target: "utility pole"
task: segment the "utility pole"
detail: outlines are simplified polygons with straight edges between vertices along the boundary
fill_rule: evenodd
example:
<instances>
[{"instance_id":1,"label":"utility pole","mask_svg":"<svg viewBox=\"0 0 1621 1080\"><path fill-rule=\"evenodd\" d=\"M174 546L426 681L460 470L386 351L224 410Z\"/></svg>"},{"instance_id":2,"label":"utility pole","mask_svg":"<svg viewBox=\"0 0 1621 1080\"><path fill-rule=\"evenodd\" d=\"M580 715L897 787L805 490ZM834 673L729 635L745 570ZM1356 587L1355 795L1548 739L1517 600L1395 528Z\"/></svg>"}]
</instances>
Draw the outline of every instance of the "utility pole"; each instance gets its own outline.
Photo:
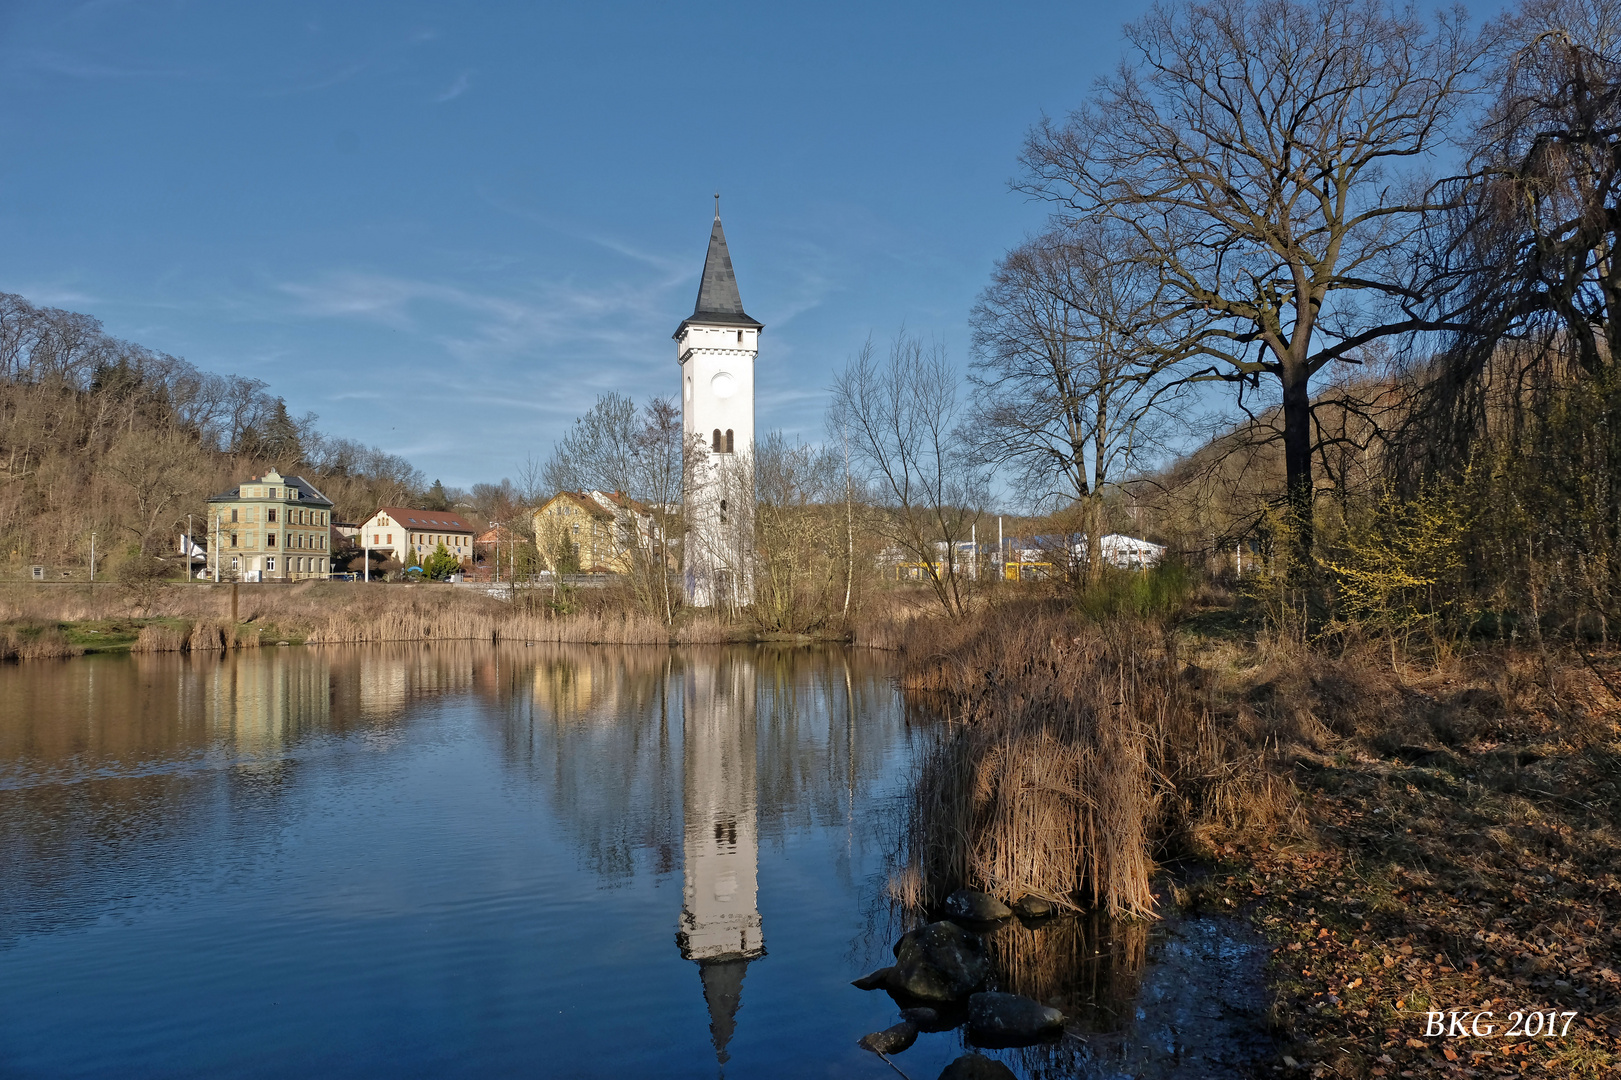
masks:
<instances>
[{"instance_id":1,"label":"utility pole","mask_svg":"<svg viewBox=\"0 0 1621 1080\"><path fill-rule=\"evenodd\" d=\"M216 510L216 518L213 533L213 583L219 583L221 576L221 567L222 553L220 549L221 525L220 512Z\"/></svg>"},{"instance_id":2,"label":"utility pole","mask_svg":"<svg viewBox=\"0 0 1621 1080\"><path fill-rule=\"evenodd\" d=\"M93 587L95 580L96 555L95 548L96 535L94 530L91 535L90 564L90 581Z\"/></svg>"}]
</instances>

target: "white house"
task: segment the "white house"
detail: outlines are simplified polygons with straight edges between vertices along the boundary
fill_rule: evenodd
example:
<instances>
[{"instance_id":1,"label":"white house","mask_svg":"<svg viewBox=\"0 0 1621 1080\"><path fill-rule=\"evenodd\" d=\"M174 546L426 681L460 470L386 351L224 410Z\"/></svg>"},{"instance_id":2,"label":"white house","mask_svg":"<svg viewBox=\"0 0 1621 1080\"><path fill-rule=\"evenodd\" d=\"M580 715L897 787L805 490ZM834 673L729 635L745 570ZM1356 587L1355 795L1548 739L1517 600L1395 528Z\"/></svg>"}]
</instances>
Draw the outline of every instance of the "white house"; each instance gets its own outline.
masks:
<instances>
[{"instance_id":1,"label":"white house","mask_svg":"<svg viewBox=\"0 0 1621 1080\"><path fill-rule=\"evenodd\" d=\"M687 452L700 457L687 472L684 506L688 529L683 551L686 594L694 606L713 606L731 599L747 603L751 592L748 552L751 548L754 498L751 462L755 429L755 363L762 324L745 313L719 215L717 195L716 212L694 312L681 323L673 336L678 346L684 436Z\"/></svg>"},{"instance_id":2,"label":"white house","mask_svg":"<svg viewBox=\"0 0 1621 1080\"><path fill-rule=\"evenodd\" d=\"M380 551L408 566L419 564L421 559L433 553L441 542L458 559L472 559L474 527L452 512L381 506L360 528L359 545L368 551ZM367 569L369 574L370 558L368 554Z\"/></svg>"}]
</instances>

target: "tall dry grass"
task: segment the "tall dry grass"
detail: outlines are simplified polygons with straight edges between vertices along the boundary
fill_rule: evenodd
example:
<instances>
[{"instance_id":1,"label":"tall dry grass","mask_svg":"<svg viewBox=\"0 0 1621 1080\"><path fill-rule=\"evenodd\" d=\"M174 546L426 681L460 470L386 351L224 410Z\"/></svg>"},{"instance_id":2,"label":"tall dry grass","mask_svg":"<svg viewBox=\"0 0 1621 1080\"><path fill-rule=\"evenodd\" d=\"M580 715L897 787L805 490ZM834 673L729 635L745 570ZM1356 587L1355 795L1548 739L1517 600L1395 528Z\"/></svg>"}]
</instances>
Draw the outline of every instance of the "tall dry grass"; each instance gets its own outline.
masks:
<instances>
[{"instance_id":1,"label":"tall dry grass","mask_svg":"<svg viewBox=\"0 0 1621 1080\"><path fill-rule=\"evenodd\" d=\"M189 630L155 623L144 628L134 650L147 651L252 647L260 643L262 629L274 628L276 640L291 638L315 644L362 644L405 641L464 640L646 645L725 643L747 635L745 628L696 612L672 628L605 593L573 614L555 615L522 594L515 600L439 585L393 586L340 583L312 583L290 586L238 586L238 623L231 622L230 587L180 586L160 588L151 596L135 596L110 585L95 588L41 587L24 583L0 585L0 625L105 619L160 618L189 622Z\"/></svg>"},{"instance_id":2,"label":"tall dry grass","mask_svg":"<svg viewBox=\"0 0 1621 1080\"><path fill-rule=\"evenodd\" d=\"M1198 829L1214 817L1251 820L1278 810L1282 796L1260 758L1239 741L1222 736L1197 679L1189 678L1167 635L1155 624L1122 618L1101 623L1082 620L1051 604L1012 604L960 623L922 619L906 628L901 685L911 698L944 716L947 729L922 760L914 789L904 860L893 889L901 902L930 907L965 883L1009 899L1034 893L1064 907L1098 906L1116 915L1152 915L1155 850L1177 834Z\"/></svg>"},{"instance_id":3,"label":"tall dry grass","mask_svg":"<svg viewBox=\"0 0 1621 1080\"><path fill-rule=\"evenodd\" d=\"M61 658L82 655L83 649L70 643L57 627L35 622L0 627L0 660L28 660Z\"/></svg>"}]
</instances>

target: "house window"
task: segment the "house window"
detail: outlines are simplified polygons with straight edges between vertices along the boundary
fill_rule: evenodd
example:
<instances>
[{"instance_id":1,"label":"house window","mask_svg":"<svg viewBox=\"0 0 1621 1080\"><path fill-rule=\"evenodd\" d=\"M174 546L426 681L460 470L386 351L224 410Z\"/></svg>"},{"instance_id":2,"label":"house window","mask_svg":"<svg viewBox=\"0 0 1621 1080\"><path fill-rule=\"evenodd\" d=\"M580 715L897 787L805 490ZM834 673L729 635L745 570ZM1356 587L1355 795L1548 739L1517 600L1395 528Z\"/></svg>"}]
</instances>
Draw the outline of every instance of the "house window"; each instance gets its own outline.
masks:
<instances>
[{"instance_id":1,"label":"house window","mask_svg":"<svg viewBox=\"0 0 1621 1080\"><path fill-rule=\"evenodd\" d=\"M388 533L386 540L387 544L391 546L393 542L392 539L392 533Z\"/></svg>"},{"instance_id":2,"label":"house window","mask_svg":"<svg viewBox=\"0 0 1621 1080\"><path fill-rule=\"evenodd\" d=\"M725 452L729 454L734 452L734 435L732 429L727 429L725 433Z\"/></svg>"},{"instance_id":3,"label":"house window","mask_svg":"<svg viewBox=\"0 0 1621 1080\"><path fill-rule=\"evenodd\" d=\"M277 537L275 533L268 533L266 545L268 547L273 547L277 546Z\"/></svg>"},{"instance_id":4,"label":"house window","mask_svg":"<svg viewBox=\"0 0 1621 1080\"><path fill-rule=\"evenodd\" d=\"M230 521L234 523L238 522L238 510L233 508L230 515Z\"/></svg>"},{"instance_id":5,"label":"house window","mask_svg":"<svg viewBox=\"0 0 1621 1080\"><path fill-rule=\"evenodd\" d=\"M230 534L230 546L234 547L238 547L238 535L235 531Z\"/></svg>"},{"instance_id":6,"label":"house window","mask_svg":"<svg viewBox=\"0 0 1621 1080\"><path fill-rule=\"evenodd\" d=\"M275 557L267 557L266 562L266 571L275 571Z\"/></svg>"},{"instance_id":7,"label":"house window","mask_svg":"<svg viewBox=\"0 0 1621 1080\"><path fill-rule=\"evenodd\" d=\"M274 507L267 510L267 521L273 523L277 521L277 515L278 511Z\"/></svg>"},{"instance_id":8,"label":"house window","mask_svg":"<svg viewBox=\"0 0 1621 1080\"><path fill-rule=\"evenodd\" d=\"M736 331L736 339L739 344L743 341L743 331L740 329Z\"/></svg>"},{"instance_id":9,"label":"house window","mask_svg":"<svg viewBox=\"0 0 1621 1080\"><path fill-rule=\"evenodd\" d=\"M239 561L237 557L231 557L231 570L234 571L238 570L239 566Z\"/></svg>"}]
</instances>

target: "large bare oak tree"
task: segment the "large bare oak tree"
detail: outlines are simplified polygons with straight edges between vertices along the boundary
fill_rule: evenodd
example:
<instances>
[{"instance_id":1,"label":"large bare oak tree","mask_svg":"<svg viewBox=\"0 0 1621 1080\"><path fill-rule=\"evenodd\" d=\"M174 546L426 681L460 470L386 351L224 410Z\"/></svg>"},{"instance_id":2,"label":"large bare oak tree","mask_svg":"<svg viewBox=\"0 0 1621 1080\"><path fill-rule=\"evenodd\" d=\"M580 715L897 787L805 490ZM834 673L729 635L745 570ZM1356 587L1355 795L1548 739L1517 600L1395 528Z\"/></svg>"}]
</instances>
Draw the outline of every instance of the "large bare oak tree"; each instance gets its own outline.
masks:
<instances>
[{"instance_id":1,"label":"large bare oak tree","mask_svg":"<svg viewBox=\"0 0 1621 1080\"><path fill-rule=\"evenodd\" d=\"M1356 361L1359 350L1382 339L1435 328L1424 281L1413 273L1413 241L1437 203L1418 173L1442 141L1480 66L1481 48L1459 11L1438 15L1432 24L1375 0L1260 0L1253 2L1165 5L1126 29L1134 58L1099 84L1090 101L1063 121L1042 122L1027 139L1021 189L1053 201L1062 220L1108 220L1136 234L1126 257L1152 265L1171 302L1192 318L1185 330L1161 342L1166 355L1193 363L1199 377L1237 382L1241 395L1267 383L1281 408L1290 522L1299 554L1309 555L1312 539L1313 378L1331 364Z\"/></svg>"}]
</instances>

